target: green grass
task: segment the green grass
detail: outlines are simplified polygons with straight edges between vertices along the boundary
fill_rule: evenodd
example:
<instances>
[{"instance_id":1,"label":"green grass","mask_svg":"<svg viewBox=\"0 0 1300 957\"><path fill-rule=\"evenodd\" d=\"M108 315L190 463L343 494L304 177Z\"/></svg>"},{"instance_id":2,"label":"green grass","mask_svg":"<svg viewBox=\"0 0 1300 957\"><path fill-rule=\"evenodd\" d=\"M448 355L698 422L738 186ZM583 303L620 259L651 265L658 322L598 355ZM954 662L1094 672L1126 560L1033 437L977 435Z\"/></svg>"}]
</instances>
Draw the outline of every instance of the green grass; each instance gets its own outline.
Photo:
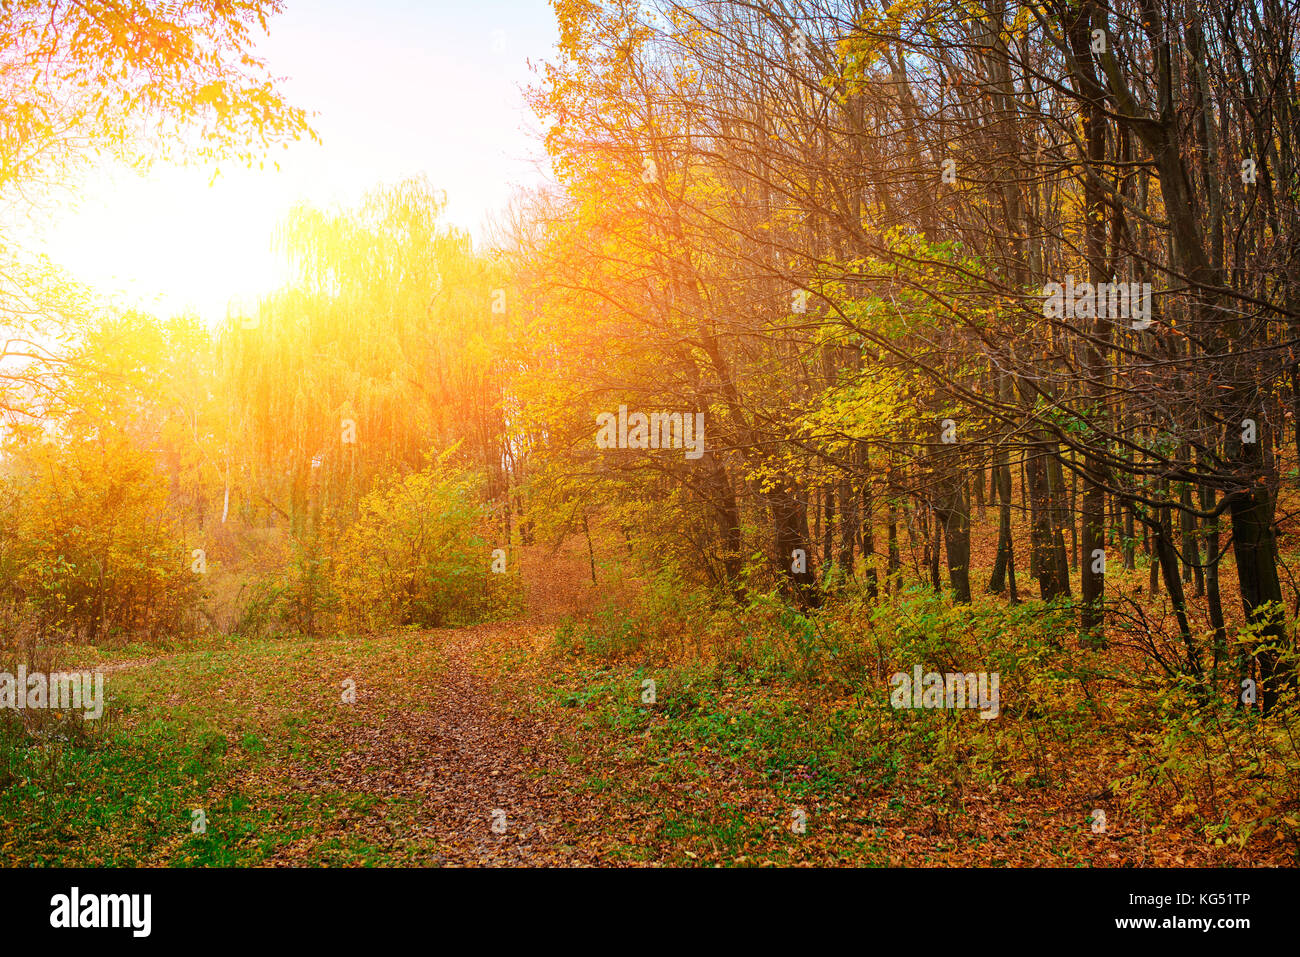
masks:
<instances>
[{"instance_id":1,"label":"green grass","mask_svg":"<svg viewBox=\"0 0 1300 957\"><path fill-rule=\"evenodd\" d=\"M383 717L341 704L342 676L381 686L388 697L412 708L428 707L426 679L436 667L433 647L405 634L387 639L250 642L223 649L193 652L106 676L109 707L103 720L74 726L51 715L35 729L25 732L14 713L0 717L0 864L66 866L244 866L261 864L302 840L312 845L296 863L370 865L401 863L436 849L401 845L380 849L361 836L345 833L314 842L310 839L347 813L372 814L375 795L336 789L300 794L287 782L294 772L331 766L341 748L333 732ZM392 816L394 829L410 810L398 800L380 812L381 822ZM193 833L193 810L206 814L206 833Z\"/></svg>"}]
</instances>

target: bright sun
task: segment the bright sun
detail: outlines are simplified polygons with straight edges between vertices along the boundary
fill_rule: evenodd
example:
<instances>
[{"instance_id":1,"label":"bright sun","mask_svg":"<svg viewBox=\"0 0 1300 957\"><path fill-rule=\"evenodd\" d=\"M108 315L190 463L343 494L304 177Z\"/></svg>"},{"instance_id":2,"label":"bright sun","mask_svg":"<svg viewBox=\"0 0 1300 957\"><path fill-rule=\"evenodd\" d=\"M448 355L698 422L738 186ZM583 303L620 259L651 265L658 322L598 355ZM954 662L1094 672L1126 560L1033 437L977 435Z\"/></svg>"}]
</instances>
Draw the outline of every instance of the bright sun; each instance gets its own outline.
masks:
<instances>
[{"instance_id":1,"label":"bright sun","mask_svg":"<svg viewBox=\"0 0 1300 957\"><path fill-rule=\"evenodd\" d=\"M128 306L143 308L162 316L195 310L209 324L224 318L228 306L245 309L285 280L283 261L271 249L272 230L291 206L293 195L275 174L238 169L211 182L211 174L199 169L161 168L142 176L126 171L102 171L91 175L75 206L55 214L41 229L41 245L50 258L78 280Z\"/></svg>"}]
</instances>

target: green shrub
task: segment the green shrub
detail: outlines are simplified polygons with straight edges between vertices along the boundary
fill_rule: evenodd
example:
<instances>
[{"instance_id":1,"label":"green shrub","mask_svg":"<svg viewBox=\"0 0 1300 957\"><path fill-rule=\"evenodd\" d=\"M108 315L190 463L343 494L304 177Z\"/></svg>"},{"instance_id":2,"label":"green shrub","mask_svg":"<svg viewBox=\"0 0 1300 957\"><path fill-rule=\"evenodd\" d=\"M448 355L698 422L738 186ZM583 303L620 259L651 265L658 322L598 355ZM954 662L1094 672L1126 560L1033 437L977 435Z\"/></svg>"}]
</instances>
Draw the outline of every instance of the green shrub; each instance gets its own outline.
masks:
<instances>
[{"instance_id":1,"label":"green shrub","mask_svg":"<svg viewBox=\"0 0 1300 957\"><path fill-rule=\"evenodd\" d=\"M418 473L385 482L361 501L357 520L343 533L333 561L333 590L337 596L341 630L367 632L402 625L433 627L468 623L501 614L519 606L519 578L508 562L504 574L491 571L493 549L506 545L487 539L489 511L479 498L477 477L438 462Z\"/></svg>"}]
</instances>

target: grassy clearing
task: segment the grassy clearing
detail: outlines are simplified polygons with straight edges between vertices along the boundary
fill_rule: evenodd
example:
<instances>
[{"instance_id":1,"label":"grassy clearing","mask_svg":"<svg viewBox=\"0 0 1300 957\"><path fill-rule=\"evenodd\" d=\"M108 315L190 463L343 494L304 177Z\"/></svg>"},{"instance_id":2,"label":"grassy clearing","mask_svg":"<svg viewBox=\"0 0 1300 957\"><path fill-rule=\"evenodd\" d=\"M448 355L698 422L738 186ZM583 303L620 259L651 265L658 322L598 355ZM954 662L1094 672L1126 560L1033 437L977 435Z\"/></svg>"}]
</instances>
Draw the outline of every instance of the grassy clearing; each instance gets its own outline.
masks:
<instances>
[{"instance_id":1,"label":"grassy clearing","mask_svg":"<svg viewBox=\"0 0 1300 957\"><path fill-rule=\"evenodd\" d=\"M0 827L6 865L258 865L349 819L402 814L401 801L385 804L363 789L326 789L306 792L294 786L294 778L336 767L349 729L383 719L394 709L417 711L427 706L438 667L437 642L427 634L406 633L379 639L292 640L238 643L217 650L193 651L110 672L105 683L111 706L100 723L48 723L21 736L11 713L0 732ZM303 864L382 864L405 858L404 852L387 853L358 835L341 834L314 844ZM357 705L344 705L342 682L349 677L357 682ZM206 833L192 833L194 810L206 815Z\"/></svg>"}]
</instances>

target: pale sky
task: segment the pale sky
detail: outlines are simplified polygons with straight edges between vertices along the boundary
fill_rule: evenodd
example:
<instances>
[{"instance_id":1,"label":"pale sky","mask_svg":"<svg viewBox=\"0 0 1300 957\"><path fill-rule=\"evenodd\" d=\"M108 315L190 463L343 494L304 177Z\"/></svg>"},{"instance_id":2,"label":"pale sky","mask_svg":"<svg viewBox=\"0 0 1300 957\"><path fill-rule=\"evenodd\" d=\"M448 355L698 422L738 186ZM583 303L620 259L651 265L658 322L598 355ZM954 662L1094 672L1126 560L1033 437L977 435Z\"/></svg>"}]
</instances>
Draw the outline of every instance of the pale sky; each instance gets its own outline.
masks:
<instances>
[{"instance_id":1,"label":"pale sky","mask_svg":"<svg viewBox=\"0 0 1300 957\"><path fill-rule=\"evenodd\" d=\"M213 168L159 168L143 178L124 170L96 171L78 194L78 209L59 212L44 227L43 249L76 277L124 303L165 315L193 309L210 322L225 315L227 301L247 306L281 281L268 250L273 227L297 199L323 205L354 202L366 189L423 172L448 195L448 219L478 237L488 215L504 207L516 187L535 185L548 175L533 117L524 104L520 87L531 80L526 62L551 59L558 32L547 0L288 0L286 12L270 22L270 34L257 47L291 103L316 113L312 123L322 140L274 152L281 171L224 167L211 187Z\"/></svg>"}]
</instances>

